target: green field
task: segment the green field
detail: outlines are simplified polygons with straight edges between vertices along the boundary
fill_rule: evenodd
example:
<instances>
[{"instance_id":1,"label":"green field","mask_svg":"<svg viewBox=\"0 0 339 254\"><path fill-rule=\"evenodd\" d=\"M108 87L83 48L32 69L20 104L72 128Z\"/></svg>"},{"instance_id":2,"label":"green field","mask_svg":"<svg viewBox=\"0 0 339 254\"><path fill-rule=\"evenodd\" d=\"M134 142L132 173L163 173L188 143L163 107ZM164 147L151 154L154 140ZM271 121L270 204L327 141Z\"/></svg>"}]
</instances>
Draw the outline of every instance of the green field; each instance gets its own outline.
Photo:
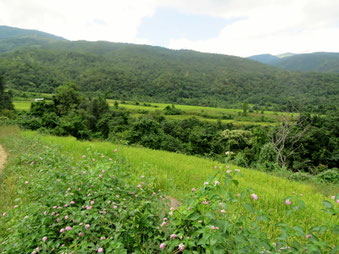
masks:
<instances>
[{"instance_id":1,"label":"green field","mask_svg":"<svg viewBox=\"0 0 339 254\"><path fill-rule=\"evenodd\" d=\"M117 154L123 157L135 176L139 176L144 175L154 179L154 185L164 191L170 196L181 199L193 188L199 187L212 175L216 173L215 165L219 169L225 169L226 165L209 160L185 155L143 148L117 145L106 142L88 142L78 141L74 138L68 137L43 136L39 135L39 139L50 145L59 145L62 152L71 156L76 160L80 159L82 155L86 155L89 151L108 156L114 156L114 149L117 149ZM257 205L266 212L272 215L272 220L267 226L269 231L275 235L279 233L274 230L274 225L283 219L286 219L286 206L284 202L285 198L289 196L296 196L301 194L307 208L289 217L288 220L291 225L300 225L308 229L311 225L323 223L331 223L335 224L339 223L338 217L327 215L321 211L322 207L322 200L329 199L332 194L339 193L339 187L337 186L326 188L321 192L314 186L297 182L290 181L284 178L272 176L265 173L232 165L228 165L232 171L236 168L241 169L243 177L238 179L239 183L238 191L249 188L260 197ZM22 135L27 137L34 138L37 134L34 132L24 132ZM327 235L326 239L332 241L333 236Z\"/></svg>"},{"instance_id":2,"label":"green field","mask_svg":"<svg viewBox=\"0 0 339 254\"><path fill-rule=\"evenodd\" d=\"M231 123L237 125L272 125L276 124L279 120L279 113L271 111L264 111L264 114L257 112L247 113L246 116L241 115L242 111L241 109L233 109L217 108L197 106L183 105L175 105L176 108L182 110L182 114L178 115L166 115L166 117L171 119L182 120L194 117L198 118L199 120L208 122L215 123L219 120L224 124ZM132 116L137 117L144 114L148 112L163 111L164 108L170 104L158 103L146 103L151 106L145 106L141 104L137 105L128 102L123 104L119 104L119 107L123 107L130 111ZM31 99L25 98L15 98L13 103L16 110L21 111L29 111L30 105L34 100L32 97ZM112 107L114 104L114 100L108 100L109 105ZM49 98L51 96L46 94L42 94L41 97Z\"/></svg>"},{"instance_id":3,"label":"green field","mask_svg":"<svg viewBox=\"0 0 339 254\"><path fill-rule=\"evenodd\" d=\"M207 180L218 172L226 170L227 165L215 162L211 160L179 154L136 147L117 145L106 142L97 142L79 141L71 137L59 137L44 135L31 131L21 131L17 128L11 127L0 127L0 142L9 153L9 161L6 168L0 174L0 214L19 202L21 206L32 201L26 199L22 190L17 191L17 184L35 174L31 160L40 158L47 160L47 155L52 148L56 147L60 154L60 159L55 154L52 161L60 160L63 158L73 162L75 167L81 163L83 156L86 156L87 160L92 161L90 165L98 164L99 170L101 161L113 158L114 163L135 179L145 176L145 181L150 182L150 186L156 190L160 189L168 196L173 197L185 203L186 195L190 193L192 188L199 188ZM300 226L306 233L313 227L317 225L326 225L330 228L339 223L338 215L333 216L323 211L323 199L333 203L330 197L339 193L339 187L334 185L322 186L315 186L303 183L290 181L284 178L274 176L255 170L229 165L229 170L240 169L243 177L235 176L240 185L227 187L229 191L236 193L242 193L247 190L247 193L255 193L258 197L257 202L252 202L253 208L269 216L269 220L259 222L263 230L271 239L276 239L281 233L276 224L283 221L291 227ZM301 199L306 207L287 215L288 208L285 202L287 198L292 200ZM337 235L328 231L317 235L321 240L333 246L339 243ZM226 212L230 214L249 213L235 203L228 203ZM57 168L50 168L57 174L66 174L71 177L72 173L71 169L63 173ZM305 242L307 238L299 238L300 242ZM251 212L247 215L252 218Z\"/></svg>"}]
</instances>

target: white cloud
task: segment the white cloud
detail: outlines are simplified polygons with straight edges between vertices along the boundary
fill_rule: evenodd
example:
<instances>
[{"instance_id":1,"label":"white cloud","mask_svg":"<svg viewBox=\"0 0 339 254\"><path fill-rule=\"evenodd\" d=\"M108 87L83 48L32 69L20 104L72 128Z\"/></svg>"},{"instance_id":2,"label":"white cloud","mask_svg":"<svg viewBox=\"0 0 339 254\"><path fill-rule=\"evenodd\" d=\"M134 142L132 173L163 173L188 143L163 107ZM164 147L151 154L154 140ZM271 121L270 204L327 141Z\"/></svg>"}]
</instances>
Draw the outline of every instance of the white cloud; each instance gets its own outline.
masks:
<instances>
[{"instance_id":1,"label":"white cloud","mask_svg":"<svg viewBox=\"0 0 339 254\"><path fill-rule=\"evenodd\" d=\"M238 20L222 29L216 38L199 41L191 41L184 38L171 40L169 44L171 48L187 48L207 52L212 52L243 56L247 56L255 54L268 53L276 54L286 52L339 51L339 0L218 0L99 0L95 1L81 0L0 0L0 7L2 11L0 17L0 24L25 28L36 29L64 37L73 40L83 39L88 40L102 40L137 43L148 43L147 38L137 38L137 31L144 17L151 17L159 7L175 8L180 11L196 14L201 14L228 19L233 18L238 18Z\"/></svg>"},{"instance_id":2,"label":"white cloud","mask_svg":"<svg viewBox=\"0 0 339 254\"><path fill-rule=\"evenodd\" d=\"M75 40L83 39L90 40L103 40L129 42L139 42L140 40L136 38L137 29L140 24L143 17L151 16L156 9L156 0L137 1L129 0L99 0L95 1L85 0L60 0L56 1L52 0L2 0L0 3L0 8L5 15L0 15L0 24L40 30L62 36L68 39Z\"/></svg>"},{"instance_id":3,"label":"white cloud","mask_svg":"<svg viewBox=\"0 0 339 254\"><path fill-rule=\"evenodd\" d=\"M293 52L338 51L339 39L339 17L337 14L339 11L339 1L323 0L324 1L301 0L296 1L290 0L283 1L261 1L272 4L251 6L254 1L242 1L240 3L247 2L251 8L246 8L242 5L238 4L240 1L230 1L229 6L233 7L234 12L226 9L223 14L225 18L236 13L241 17L245 18L225 27L216 38L199 41L190 41L184 38L180 39L174 39L170 41L170 47L178 49L183 48L194 49L199 51L221 53L242 56L248 56L256 54L268 53L277 54L287 52Z\"/></svg>"}]
</instances>

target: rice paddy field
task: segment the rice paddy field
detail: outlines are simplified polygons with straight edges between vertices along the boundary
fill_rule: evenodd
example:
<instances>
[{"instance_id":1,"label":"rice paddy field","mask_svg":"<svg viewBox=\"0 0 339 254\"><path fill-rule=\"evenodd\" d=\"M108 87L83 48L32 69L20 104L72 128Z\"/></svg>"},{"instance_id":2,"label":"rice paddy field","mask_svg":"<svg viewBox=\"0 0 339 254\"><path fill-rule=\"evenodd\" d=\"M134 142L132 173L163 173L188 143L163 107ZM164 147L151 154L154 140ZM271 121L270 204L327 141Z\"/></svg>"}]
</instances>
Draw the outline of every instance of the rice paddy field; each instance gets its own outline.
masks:
<instances>
[{"instance_id":1,"label":"rice paddy field","mask_svg":"<svg viewBox=\"0 0 339 254\"><path fill-rule=\"evenodd\" d=\"M242 115L243 110L232 108L227 109L225 108L218 108L198 106L182 105L173 105L178 109L182 111L182 113L178 115L166 115L166 118L180 120L189 119L187 118L195 117L202 121L214 123L218 121L224 124L230 123L241 126L250 125L275 125L279 121L282 114L281 112L265 111L248 112L246 116ZM163 109L172 104L156 103L139 103L136 106L135 102L127 102L118 105L127 109L133 117L138 117L156 111L163 112ZM13 103L16 110L21 111L29 111L31 103L34 102L34 98L24 98L16 97ZM51 98L51 94L41 94L35 98L44 98L48 100ZM114 107L114 100L107 100L110 106ZM295 114L288 114L293 117Z\"/></svg>"}]
</instances>

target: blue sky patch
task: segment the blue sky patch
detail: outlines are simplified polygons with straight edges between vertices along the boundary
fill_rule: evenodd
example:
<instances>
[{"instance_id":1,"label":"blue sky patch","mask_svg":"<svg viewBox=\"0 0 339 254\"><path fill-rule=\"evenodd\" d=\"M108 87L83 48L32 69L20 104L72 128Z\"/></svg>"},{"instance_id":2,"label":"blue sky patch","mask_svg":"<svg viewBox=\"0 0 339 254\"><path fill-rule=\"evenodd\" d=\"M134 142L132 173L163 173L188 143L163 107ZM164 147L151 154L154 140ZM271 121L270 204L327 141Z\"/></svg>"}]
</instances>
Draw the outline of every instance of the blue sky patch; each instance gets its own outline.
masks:
<instances>
[{"instance_id":1,"label":"blue sky patch","mask_svg":"<svg viewBox=\"0 0 339 254\"><path fill-rule=\"evenodd\" d=\"M140 38L148 39L152 44L162 46L168 46L169 40L183 38L190 40L203 40L216 37L223 28L237 20L238 19L224 19L203 15L191 14L178 11L174 9L164 8L156 10L155 16L144 18L138 30L137 37Z\"/></svg>"}]
</instances>

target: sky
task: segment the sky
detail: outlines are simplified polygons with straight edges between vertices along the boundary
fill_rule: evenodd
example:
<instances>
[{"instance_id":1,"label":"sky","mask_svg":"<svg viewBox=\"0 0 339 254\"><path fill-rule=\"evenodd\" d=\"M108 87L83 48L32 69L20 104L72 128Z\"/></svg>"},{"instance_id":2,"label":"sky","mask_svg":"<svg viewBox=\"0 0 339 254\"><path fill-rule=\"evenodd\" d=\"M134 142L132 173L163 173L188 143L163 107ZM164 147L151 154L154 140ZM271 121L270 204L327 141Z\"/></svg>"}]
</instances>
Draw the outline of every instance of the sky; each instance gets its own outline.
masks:
<instances>
[{"instance_id":1,"label":"sky","mask_svg":"<svg viewBox=\"0 0 339 254\"><path fill-rule=\"evenodd\" d=\"M123 42L161 46L173 49L190 49L203 52L216 53L246 57L253 55L270 53L275 55L288 52L299 53L306 53L323 51L330 52L339 52L339 0L94 0L0 0L0 25L39 30L72 40L78 40Z\"/></svg>"}]
</instances>

